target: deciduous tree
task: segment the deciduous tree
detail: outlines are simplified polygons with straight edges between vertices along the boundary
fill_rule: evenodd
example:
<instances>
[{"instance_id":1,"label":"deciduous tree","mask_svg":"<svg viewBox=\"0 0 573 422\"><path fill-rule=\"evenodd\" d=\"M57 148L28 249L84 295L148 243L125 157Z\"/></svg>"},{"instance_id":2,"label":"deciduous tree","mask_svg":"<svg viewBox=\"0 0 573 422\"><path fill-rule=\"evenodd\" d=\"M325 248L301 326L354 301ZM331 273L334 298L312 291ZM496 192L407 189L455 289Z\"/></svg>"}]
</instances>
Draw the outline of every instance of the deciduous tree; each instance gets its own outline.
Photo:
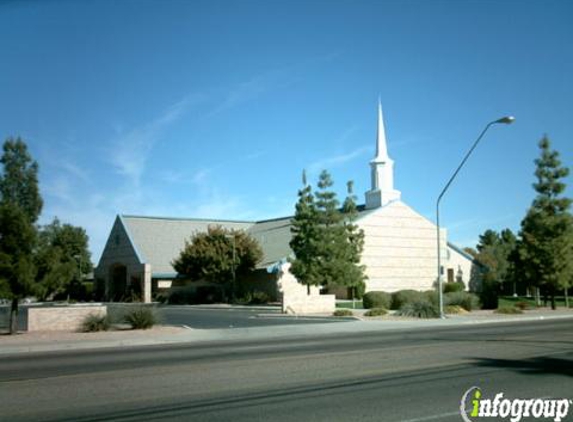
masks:
<instances>
[{"instance_id":1,"label":"deciduous tree","mask_svg":"<svg viewBox=\"0 0 573 422\"><path fill-rule=\"evenodd\" d=\"M7 296L11 298L10 325L10 333L17 333L18 303L20 299L31 293L35 270L33 263L32 254L35 238L35 224L41 211L43 203L38 189L38 164L31 157L23 140L19 139L8 138L3 145L3 154L0 160L2 167L0 175L0 205L2 209L2 223L0 239L0 253L2 257L2 268L0 274L0 279Z\"/></svg>"},{"instance_id":2,"label":"deciduous tree","mask_svg":"<svg viewBox=\"0 0 573 422\"><path fill-rule=\"evenodd\" d=\"M56 217L51 223L40 228L38 239L38 245L35 255L35 260L37 271L36 295L41 299L53 297L58 294L66 293L73 298L81 289L81 278L92 271L91 256L88 247L88 236L83 228L61 223Z\"/></svg>"},{"instance_id":3,"label":"deciduous tree","mask_svg":"<svg viewBox=\"0 0 573 422\"><path fill-rule=\"evenodd\" d=\"M224 286L225 290L234 294L233 277L233 271L238 280L255 269L257 264L262 258L262 251L257 241L245 232L240 230L229 230L219 226L213 226L208 228L207 232L197 233L188 241L177 259L171 263L178 273L188 277L193 280L203 280L218 283Z\"/></svg>"},{"instance_id":4,"label":"deciduous tree","mask_svg":"<svg viewBox=\"0 0 573 422\"><path fill-rule=\"evenodd\" d=\"M481 272L482 285L481 288L481 297L482 303L485 308L497 308L497 297L502 286L508 286L513 283L510 257L516 246L516 236L508 229L502 230L501 234L493 230L488 229L480 236L475 257L483 266Z\"/></svg>"}]
</instances>

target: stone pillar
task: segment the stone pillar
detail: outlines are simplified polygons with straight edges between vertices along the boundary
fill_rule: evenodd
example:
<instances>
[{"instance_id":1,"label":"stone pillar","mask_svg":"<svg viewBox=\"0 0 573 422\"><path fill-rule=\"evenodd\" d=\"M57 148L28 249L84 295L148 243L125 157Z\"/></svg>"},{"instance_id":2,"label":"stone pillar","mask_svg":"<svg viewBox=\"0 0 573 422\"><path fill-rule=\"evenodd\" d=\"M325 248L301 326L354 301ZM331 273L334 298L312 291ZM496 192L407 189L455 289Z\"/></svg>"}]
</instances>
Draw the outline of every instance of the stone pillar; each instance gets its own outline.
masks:
<instances>
[{"instance_id":1,"label":"stone pillar","mask_svg":"<svg viewBox=\"0 0 573 422\"><path fill-rule=\"evenodd\" d=\"M143 270L143 303L151 303L152 299L151 296L152 290L152 286L151 265L149 264L143 264L144 269Z\"/></svg>"}]
</instances>

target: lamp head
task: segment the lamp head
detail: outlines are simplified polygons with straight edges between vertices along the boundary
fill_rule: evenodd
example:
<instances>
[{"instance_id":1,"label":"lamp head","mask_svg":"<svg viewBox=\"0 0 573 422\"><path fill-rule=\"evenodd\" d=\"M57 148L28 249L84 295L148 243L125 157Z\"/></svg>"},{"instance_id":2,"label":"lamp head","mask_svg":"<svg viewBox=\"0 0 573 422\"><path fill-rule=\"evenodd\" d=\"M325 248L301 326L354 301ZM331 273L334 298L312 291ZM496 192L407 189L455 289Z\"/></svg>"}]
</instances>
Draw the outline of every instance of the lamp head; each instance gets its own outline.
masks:
<instances>
[{"instance_id":1,"label":"lamp head","mask_svg":"<svg viewBox=\"0 0 573 422\"><path fill-rule=\"evenodd\" d=\"M515 118L512 116L505 116L507 117L503 117L493 122L494 123L506 124L510 124L514 122Z\"/></svg>"}]
</instances>

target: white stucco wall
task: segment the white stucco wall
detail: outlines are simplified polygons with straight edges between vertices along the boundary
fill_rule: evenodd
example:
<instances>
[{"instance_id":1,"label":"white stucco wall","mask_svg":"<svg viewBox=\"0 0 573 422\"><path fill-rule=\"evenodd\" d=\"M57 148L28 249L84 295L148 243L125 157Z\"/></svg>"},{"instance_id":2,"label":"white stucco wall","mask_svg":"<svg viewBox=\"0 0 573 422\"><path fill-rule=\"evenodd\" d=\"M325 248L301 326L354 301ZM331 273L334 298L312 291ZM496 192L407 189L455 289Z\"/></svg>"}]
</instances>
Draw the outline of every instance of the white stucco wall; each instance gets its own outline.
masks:
<instances>
[{"instance_id":1,"label":"white stucco wall","mask_svg":"<svg viewBox=\"0 0 573 422\"><path fill-rule=\"evenodd\" d=\"M434 223L419 214L407 205L401 201L395 201L384 207L375 210L357 221L357 225L364 230L365 236L364 250L362 256L362 264L366 266L366 274L368 278L366 291L378 290L390 292L404 289L429 290L434 288L434 284L437 279L437 250L436 227ZM472 261L462 254L447 245L447 230L443 228L440 231L442 263L444 270L443 281L447 282L447 268L453 268L455 277L459 267L462 271L464 283L468 286L472 265Z\"/></svg>"},{"instance_id":2,"label":"white stucco wall","mask_svg":"<svg viewBox=\"0 0 573 422\"><path fill-rule=\"evenodd\" d=\"M358 226L364 230L365 236L364 250L362 256L362 264L366 265L367 285L367 291L376 290L391 292L403 289L427 290L433 288L433 284L437 277L437 255L436 226L431 222L400 201L396 201L376 210L357 221ZM443 257L447 257L446 246L446 230L442 229L441 233Z\"/></svg>"},{"instance_id":3,"label":"white stucco wall","mask_svg":"<svg viewBox=\"0 0 573 422\"><path fill-rule=\"evenodd\" d=\"M454 276L454 282L459 270L461 270L462 280L465 285L467 291L468 288L473 266L472 261L462 254L455 249L448 246L448 258L449 258L444 266L446 268L443 281L447 283L447 269L453 270Z\"/></svg>"},{"instance_id":4,"label":"white stucco wall","mask_svg":"<svg viewBox=\"0 0 573 422\"><path fill-rule=\"evenodd\" d=\"M325 313L332 314L335 310L335 295L321 295L318 286L311 286L309 295L308 293L308 287L298 282L289 270L291 263L286 263L281 266L278 276L277 281L279 293L282 299L282 309L284 313L293 314L308 314Z\"/></svg>"}]
</instances>

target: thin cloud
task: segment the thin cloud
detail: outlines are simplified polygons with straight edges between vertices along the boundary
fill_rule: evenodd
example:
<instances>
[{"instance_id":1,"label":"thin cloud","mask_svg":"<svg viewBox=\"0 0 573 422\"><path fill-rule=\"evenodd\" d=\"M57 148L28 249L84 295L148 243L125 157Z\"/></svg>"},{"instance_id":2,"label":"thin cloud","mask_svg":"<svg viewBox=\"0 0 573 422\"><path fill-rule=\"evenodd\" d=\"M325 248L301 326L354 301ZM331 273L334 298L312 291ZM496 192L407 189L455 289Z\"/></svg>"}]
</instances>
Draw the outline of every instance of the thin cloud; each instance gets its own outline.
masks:
<instances>
[{"instance_id":1,"label":"thin cloud","mask_svg":"<svg viewBox=\"0 0 573 422\"><path fill-rule=\"evenodd\" d=\"M68 160L69 161L62 161L59 166L69 174L82 181L83 182L90 182L90 177L88 171L82 168Z\"/></svg>"},{"instance_id":2,"label":"thin cloud","mask_svg":"<svg viewBox=\"0 0 573 422\"><path fill-rule=\"evenodd\" d=\"M474 227L479 224L480 224L480 221L476 218L473 218L469 219L460 220L450 223L448 223L446 228L449 230L454 230L466 227Z\"/></svg>"},{"instance_id":3,"label":"thin cloud","mask_svg":"<svg viewBox=\"0 0 573 422\"><path fill-rule=\"evenodd\" d=\"M207 176L211 173L211 169L201 169L195 173L191 179L192 183L197 184L199 184L204 183L207 178Z\"/></svg>"},{"instance_id":4,"label":"thin cloud","mask_svg":"<svg viewBox=\"0 0 573 422\"><path fill-rule=\"evenodd\" d=\"M283 88L299 80L304 73L310 68L332 60L338 57L339 53L332 53L307 59L300 62L258 74L247 80L239 83L230 89L219 104L210 112L204 116L205 119L210 118L222 112L253 100L279 87Z\"/></svg>"},{"instance_id":5,"label":"thin cloud","mask_svg":"<svg viewBox=\"0 0 573 422\"><path fill-rule=\"evenodd\" d=\"M222 161L209 167L200 168L193 173L189 172L169 170L163 171L160 176L163 181L174 184L190 184L199 185L205 183L208 177L221 168L230 166L249 161L255 160L265 155L266 151L257 151L238 157L231 161Z\"/></svg>"},{"instance_id":6,"label":"thin cloud","mask_svg":"<svg viewBox=\"0 0 573 422\"><path fill-rule=\"evenodd\" d=\"M148 158L154 146L160 139L163 133L173 122L177 121L192 104L202 101L202 96L188 96L183 99L171 105L160 115L147 124L133 128L123 135L118 137L113 143L113 150L111 162L114 166L119 174L123 175L131 182L133 186L139 186L142 174L144 173Z\"/></svg>"},{"instance_id":7,"label":"thin cloud","mask_svg":"<svg viewBox=\"0 0 573 422\"><path fill-rule=\"evenodd\" d=\"M324 169L329 169L341 166L371 151L371 146L362 146L350 152L326 158L315 162L309 165L308 168L309 172L315 173Z\"/></svg>"},{"instance_id":8,"label":"thin cloud","mask_svg":"<svg viewBox=\"0 0 573 422\"><path fill-rule=\"evenodd\" d=\"M257 75L247 81L239 83L231 89L220 103L215 106L213 110L205 115L204 118L208 119L225 111L233 108L241 104L251 101L272 90L286 83L283 70L276 70Z\"/></svg>"},{"instance_id":9,"label":"thin cloud","mask_svg":"<svg viewBox=\"0 0 573 422\"><path fill-rule=\"evenodd\" d=\"M239 159L241 161L248 161L256 159L266 155L266 152L264 151L256 151L252 153L250 153Z\"/></svg>"},{"instance_id":10,"label":"thin cloud","mask_svg":"<svg viewBox=\"0 0 573 422\"><path fill-rule=\"evenodd\" d=\"M59 201L69 204L74 202L74 196L72 192L72 187L67 178L63 177L56 177L46 182L41 183L41 188L43 192L47 195L52 197Z\"/></svg>"}]
</instances>

